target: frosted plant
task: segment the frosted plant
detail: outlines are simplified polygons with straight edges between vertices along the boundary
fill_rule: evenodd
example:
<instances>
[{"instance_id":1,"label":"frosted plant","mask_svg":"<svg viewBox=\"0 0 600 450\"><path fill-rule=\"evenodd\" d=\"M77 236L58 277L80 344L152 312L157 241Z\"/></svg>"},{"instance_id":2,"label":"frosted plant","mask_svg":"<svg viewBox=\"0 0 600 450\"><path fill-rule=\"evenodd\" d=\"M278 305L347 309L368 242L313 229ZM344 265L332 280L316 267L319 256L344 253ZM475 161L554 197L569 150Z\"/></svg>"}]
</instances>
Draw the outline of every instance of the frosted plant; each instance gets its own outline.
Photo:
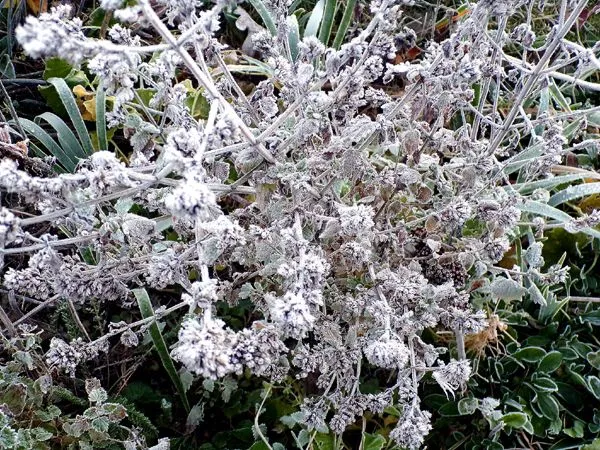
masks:
<instances>
[{"instance_id":1,"label":"frosted plant","mask_svg":"<svg viewBox=\"0 0 600 450\"><path fill-rule=\"evenodd\" d=\"M92 301L128 310L132 305L131 288L162 290L156 302L175 300L169 307L157 304L157 316L179 313L180 328L171 356L193 374L210 379L249 373L278 383L287 377L305 379L316 394L305 399L301 411L306 429L341 433L367 411L379 414L392 405L403 411L390 437L406 448L421 448L431 428L429 412L422 410L418 396L424 377L433 378L448 396L462 389L472 370L464 349L465 336L487 327L486 314L470 306L475 280L503 281L543 305L531 284L542 287L565 283L568 269L557 265L542 271L541 244L549 227L594 234L598 212L565 221L549 211L554 180L568 154L593 145L583 136L585 108L560 114L552 108L534 118L520 106L552 82L598 92L598 84L563 73L578 54L583 68L597 67L594 53L570 43L566 37L587 2L573 2L544 45L536 49L530 13L519 0L485 0L470 6L470 12L444 41L421 44L422 54L414 61L396 59L416 45L417 34L403 24L402 9L413 1L370 1L371 20L337 49L328 47L313 36L290 40L286 2L266 2L277 31L254 31L250 39L261 79L247 93L230 70L230 54L217 36L223 13L230 13L230 1L206 3L177 0L124 2L104 0L100 4L122 22L110 28L107 39L93 39L65 5L28 19L17 31L18 40L30 57L61 57L99 76L101 89L113 98L108 125L121 129L132 147L127 163L105 148L80 163L74 173L38 177L8 158L0 161L0 190L19 195L20 209L0 208L0 255L30 254L27 265L3 268L3 287L41 301L62 298L80 312ZM47 356L48 362L71 374L99 352L55 336ZM217 305L234 306L242 300L253 304L253 315L245 327L235 327L219 317ZM148 324L146 319L107 330L99 342L121 333L121 344L135 347ZM526 271L504 269L499 262L524 232ZM372 370L390 373L388 385L375 395L361 392L362 380ZM426 342L425 329L455 334L449 351ZM395 96L381 84L398 83L405 87ZM141 88L149 96L147 104L137 98ZM187 105L206 102L200 113ZM34 225L49 224L43 235ZM143 37L157 37L151 46Z\"/></svg>"}]
</instances>

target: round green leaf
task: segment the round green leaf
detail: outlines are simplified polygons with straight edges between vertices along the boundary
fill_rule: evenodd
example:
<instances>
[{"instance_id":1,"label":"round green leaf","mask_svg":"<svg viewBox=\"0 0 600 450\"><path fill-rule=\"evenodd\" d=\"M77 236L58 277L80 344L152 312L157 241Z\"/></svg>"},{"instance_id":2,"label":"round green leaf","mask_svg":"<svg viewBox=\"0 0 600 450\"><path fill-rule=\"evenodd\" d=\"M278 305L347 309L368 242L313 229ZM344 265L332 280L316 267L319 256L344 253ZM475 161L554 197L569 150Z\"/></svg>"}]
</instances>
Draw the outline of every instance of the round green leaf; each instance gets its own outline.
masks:
<instances>
[{"instance_id":1,"label":"round green leaf","mask_svg":"<svg viewBox=\"0 0 600 450\"><path fill-rule=\"evenodd\" d=\"M518 351L512 355L515 358L520 361L524 361L530 363L535 363L540 361L546 356L546 352L543 348L539 347L527 347Z\"/></svg>"},{"instance_id":2,"label":"round green leaf","mask_svg":"<svg viewBox=\"0 0 600 450\"><path fill-rule=\"evenodd\" d=\"M461 399L458 403L458 410L461 415L469 415L473 414L476 410L478 405L478 399L470 397Z\"/></svg>"},{"instance_id":3,"label":"round green leaf","mask_svg":"<svg viewBox=\"0 0 600 450\"><path fill-rule=\"evenodd\" d=\"M600 399L600 380L598 377L594 376L589 376L587 377L586 378L587 386L591 393L598 399Z\"/></svg>"},{"instance_id":4,"label":"round green leaf","mask_svg":"<svg viewBox=\"0 0 600 450\"><path fill-rule=\"evenodd\" d=\"M591 352L587 353L586 358L589 364L593 367L597 369L600 369L600 351L596 352Z\"/></svg>"},{"instance_id":5,"label":"round green leaf","mask_svg":"<svg viewBox=\"0 0 600 450\"><path fill-rule=\"evenodd\" d=\"M539 378L533 381L532 383L535 388L537 392L554 392L558 391L558 387L557 387L556 383L549 378L543 377L544 378Z\"/></svg>"},{"instance_id":6,"label":"round green leaf","mask_svg":"<svg viewBox=\"0 0 600 450\"><path fill-rule=\"evenodd\" d=\"M529 419L526 413L519 412L513 412L506 414L502 417L502 421L503 421L505 425L518 429L523 428Z\"/></svg>"},{"instance_id":7,"label":"round green leaf","mask_svg":"<svg viewBox=\"0 0 600 450\"><path fill-rule=\"evenodd\" d=\"M538 368L538 372L549 373L554 372L561 365L563 357L559 351L552 351L547 353L540 362Z\"/></svg>"}]
</instances>

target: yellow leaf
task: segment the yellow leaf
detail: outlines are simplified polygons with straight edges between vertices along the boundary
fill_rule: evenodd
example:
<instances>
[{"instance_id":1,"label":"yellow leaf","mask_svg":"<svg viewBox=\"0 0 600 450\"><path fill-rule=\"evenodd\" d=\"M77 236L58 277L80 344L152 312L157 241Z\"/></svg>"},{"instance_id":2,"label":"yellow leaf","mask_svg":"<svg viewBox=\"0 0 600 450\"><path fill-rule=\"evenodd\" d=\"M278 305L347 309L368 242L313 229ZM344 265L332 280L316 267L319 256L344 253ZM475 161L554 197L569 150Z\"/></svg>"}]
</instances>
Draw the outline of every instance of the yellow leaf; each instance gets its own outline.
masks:
<instances>
[{"instance_id":1,"label":"yellow leaf","mask_svg":"<svg viewBox=\"0 0 600 450\"><path fill-rule=\"evenodd\" d=\"M27 0L27 4L30 10L33 14L38 15L41 13L47 12L48 8L48 1L46 0Z\"/></svg>"},{"instance_id":2,"label":"yellow leaf","mask_svg":"<svg viewBox=\"0 0 600 450\"><path fill-rule=\"evenodd\" d=\"M83 119L89 121L95 121L96 119L96 100L95 96L90 99L83 102L83 104L85 111L83 111L82 116Z\"/></svg>"},{"instance_id":3,"label":"yellow leaf","mask_svg":"<svg viewBox=\"0 0 600 450\"><path fill-rule=\"evenodd\" d=\"M81 85L76 85L73 89L73 93L79 98L85 97L91 94Z\"/></svg>"}]
</instances>

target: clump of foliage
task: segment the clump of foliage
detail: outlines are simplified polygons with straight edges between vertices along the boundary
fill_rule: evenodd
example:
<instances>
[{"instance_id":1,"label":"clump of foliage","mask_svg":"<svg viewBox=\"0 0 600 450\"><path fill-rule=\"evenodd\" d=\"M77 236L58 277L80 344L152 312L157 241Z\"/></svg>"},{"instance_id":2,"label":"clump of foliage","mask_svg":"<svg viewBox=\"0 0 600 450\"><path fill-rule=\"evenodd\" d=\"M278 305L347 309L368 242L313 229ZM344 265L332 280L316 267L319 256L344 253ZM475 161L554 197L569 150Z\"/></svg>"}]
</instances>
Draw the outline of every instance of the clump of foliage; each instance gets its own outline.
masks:
<instances>
[{"instance_id":1,"label":"clump of foliage","mask_svg":"<svg viewBox=\"0 0 600 450\"><path fill-rule=\"evenodd\" d=\"M51 79L67 108L77 133L59 132L63 173L40 176L7 157L0 162L0 189L13 195L13 205L0 208L0 255L4 262L4 289L49 307L60 302L67 308L72 327L70 335L51 334L43 360L54 376L85 377L92 406L62 430L86 443L111 439L125 413L89 375L89 367L101 359L151 343L175 391L182 433L192 434L218 392L227 404L237 385L263 379L248 428L252 448L381 448L385 445L420 449L433 427L427 393L433 383L446 398L469 388L473 395L458 402L459 414L480 411L491 431L484 445L501 444L500 429L521 429L533 435L559 422L558 384L546 376L529 373L526 364L540 363L555 351L532 344L519 349L507 346L508 367L478 376L498 377L524 370L528 380L521 389L493 394L468 382L475 368L467 351L478 336L501 328L498 308L526 298L540 323L548 325L561 310L556 294L567 280L569 268L559 261L545 265L542 252L550 229L598 240L599 213L559 209L567 203L600 192L595 171L563 165L565 158L597 152L597 141L586 127L595 110L590 104L569 105L564 89L600 90L589 78L600 66L594 51L568 39L588 1L564 2L547 41L538 43L532 25L534 4L513 0L485 0L472 5L446 40L422 43L419 59L397 58L416 46L416 33L403 24L402 12L412 1L377 0L369 3L370 21L343 44L338 34L328 49L336 2L319 2L302 29L286 2L251 2L267 28L262 28L232 1L217 1L208 5L164 0L155 3L103 0L100 5L118 21L103 36L90 34L66 4L27 20L15 33L26 53L33 58L61 58L94 80L102 125L121 132L129 147L110 152L106 130L97 129L96 148L62 81ZM232 65L233 53L217 38L222 14L234 10L243 20L239 27L249 30L253 57ZM279 387L295 408L274 419L285 426L268 430L260 421L269 410L269 395ZM259 78L251 92L245 92L235 74L241 69ZM6 416L6 428L18 433L19 423ZM590 374L582 380L594 391L597 378ZM38 138L52 153L52 141L38 132ZM348 16L344 13L338 32L348 30ZM578 374L577 362L564 368ZM372 427L382 416L386 427ZM79 137L81 152L71 150Z\"/></svg>"}]
</instances>

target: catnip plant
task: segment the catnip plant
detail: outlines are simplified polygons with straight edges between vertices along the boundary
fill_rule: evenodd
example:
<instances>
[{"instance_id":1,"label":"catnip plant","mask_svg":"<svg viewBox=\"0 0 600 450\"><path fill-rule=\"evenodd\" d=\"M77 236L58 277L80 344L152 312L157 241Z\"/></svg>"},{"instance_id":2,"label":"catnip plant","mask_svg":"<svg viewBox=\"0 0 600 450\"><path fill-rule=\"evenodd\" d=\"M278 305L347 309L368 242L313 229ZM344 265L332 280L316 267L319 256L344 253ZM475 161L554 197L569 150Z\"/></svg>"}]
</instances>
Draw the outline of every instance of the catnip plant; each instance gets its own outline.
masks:
<instances>
[{"instance_id":1,"label":"catnip plant","mask_svg":"<svg viewBox=\"0 0 600 450\"><path fill-rule=\"evenodd\" d=\"M66 299L75 311L93 299L130 310L135 304L133 288L145 288L151 293L171 286L180 289L180 302L173 306L155 304L155 320L184 311L171 357L189 373L201 379L218 379L247 372L276 384L289 377L314 377L318 394L304 398L299 417L307 431L341 433L367 413L381 414L392 405L402 412L390 436L401 448L421 448L431 428L431 413L422 408L419 391L425 376L434 380L449 397L462 390L473 371L465 350L465 336L487 329L488 314L471 306L470 295L475 288L495 299L528 295L541 305L554 299L551 287L564 282L567 271L558 265L544 271L541 256L545 229L556 227L597 236L598 214L573 218L555 208L549 193L568 169L562 165L566 154L599 145L584 136L588 105L561 115L549 108L532 114L523 107L563 83L590 92L600 88L584 76L599 69L598 48L586 49L566 39L588 0L564 0L547 41L538 42L531 26L537 1L485 0L471 4L470 12L443 42L428 42L418 60L397 62L396 53L415 45L416 33L403 24L403 9L414 2L383 0L367 2L371 19L336 50L309 35L298 41L290 39L289 1L265 2L276 29L257 29L252 35L253 55L261 61L262 75L250 94L243 91L227 63L232 53L219 39L221 13L238 9L237 2L218 0L208 3L166 0L129 2L102 0L100 4L118 20L103 40L92 36L66 4L27 20L17 31L18 41L31 58L60 57L92 74L112 104L107 126L124 130L132 150L125 158L103 148L79 163L76 172L46 177L31 175L10 158L0 161L0 189L17 195L34 214L23 216L11 208L0 207L0 257L28 254L27 267L18 269L4 264L2 286L50 305L55 299ZM117 337L124 346L137 346L151 321L113 324L101 338L71 341L53 336L46 357L47 364L74 377L80 366L109 351L109 340ZM217 313L217 302L235 305L243 299L253 302L254 321L243 329L234 329ZM206 115L198 120L186 105L187 88L180 76L184 68L209 104ZM360 392L364 373L373 367L390 373L388 385L377 394ZM424 330L447 330L456 337L450 348L434 346L423 337ZM508 268L500 262L518 239L528 264ZM153 93L147 105L138 98L141 87ZM41 223L49 223L44 235L31 232ZM569 176L586 177L586 170L573 168ZM270 448L267 437L257 427L257 434Z\"/></svg>"}]
</instances>

